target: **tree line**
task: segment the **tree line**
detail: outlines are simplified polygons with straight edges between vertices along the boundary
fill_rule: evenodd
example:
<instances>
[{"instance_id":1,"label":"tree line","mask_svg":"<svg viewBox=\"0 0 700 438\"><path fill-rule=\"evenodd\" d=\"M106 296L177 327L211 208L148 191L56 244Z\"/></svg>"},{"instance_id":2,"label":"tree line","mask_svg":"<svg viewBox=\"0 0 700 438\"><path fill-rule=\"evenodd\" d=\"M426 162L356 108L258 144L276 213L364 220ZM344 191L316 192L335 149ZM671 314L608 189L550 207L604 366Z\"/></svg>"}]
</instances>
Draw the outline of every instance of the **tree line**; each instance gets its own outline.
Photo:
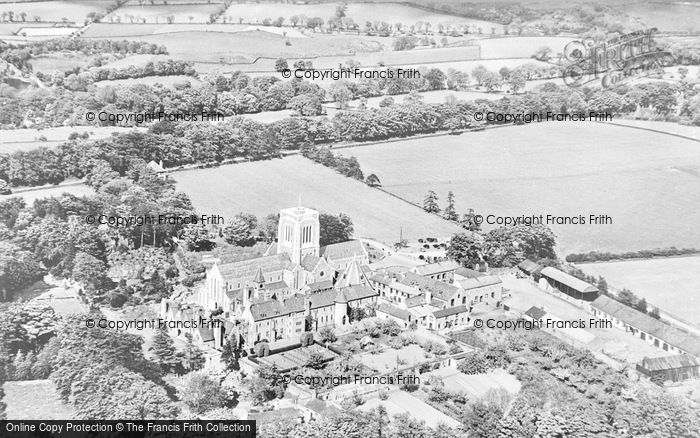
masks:
<instances>
[{"instance_id":1,"label":"tree line","mask_svg":"<svg viewBox=\"0 0 700 438\"><path fill-rule=\"evenodd\" d=\"M700 253L700 249L692 248L683 248L679 249L675 247L661 248L647 250L633 251L622 253L615 253L595 251L591 251L587 253L573 253L566 256L566 261L570 263L587 263L603 261L639 259L647 259L657 257L667 257L691 255Z\"/></svg>"}]
</instances>

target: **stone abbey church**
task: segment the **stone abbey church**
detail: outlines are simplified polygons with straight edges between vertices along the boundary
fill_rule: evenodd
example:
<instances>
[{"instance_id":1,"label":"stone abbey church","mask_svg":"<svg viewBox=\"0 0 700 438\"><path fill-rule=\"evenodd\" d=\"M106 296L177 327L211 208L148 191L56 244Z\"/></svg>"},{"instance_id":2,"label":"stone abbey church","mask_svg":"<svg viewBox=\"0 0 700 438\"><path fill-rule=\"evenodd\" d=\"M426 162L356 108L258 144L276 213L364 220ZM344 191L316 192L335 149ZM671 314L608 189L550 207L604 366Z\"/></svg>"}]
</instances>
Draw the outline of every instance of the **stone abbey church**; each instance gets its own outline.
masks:
<instances>
[{"instance_id":1,"label":"stone abbey church","mask_svg":"<svg viewBox=\"0 0 700 438\"><path fill-rule=\"evenodd\" d=\"M349 324L350 310L355 307L364 307L376 304L378 294L372 287L367 277L369 259L367 251L358 239L321 247L319 243L320 235L319 212L301 206L281 210L278 228L278 241L270 246L263 257L224 264L215 261L207 272L205 284L192 295L163 301L161 307L162 317L170 321L185 321L214 320L213 328L200 327L191 331L196 338L219 349L229 337L244 348L250 348L258 341L266 340L270 342L297 339L306 330L316 331L326 326L339 327ZM188 329L172 329L176 336Z\"/></svg>"}]
</instances>

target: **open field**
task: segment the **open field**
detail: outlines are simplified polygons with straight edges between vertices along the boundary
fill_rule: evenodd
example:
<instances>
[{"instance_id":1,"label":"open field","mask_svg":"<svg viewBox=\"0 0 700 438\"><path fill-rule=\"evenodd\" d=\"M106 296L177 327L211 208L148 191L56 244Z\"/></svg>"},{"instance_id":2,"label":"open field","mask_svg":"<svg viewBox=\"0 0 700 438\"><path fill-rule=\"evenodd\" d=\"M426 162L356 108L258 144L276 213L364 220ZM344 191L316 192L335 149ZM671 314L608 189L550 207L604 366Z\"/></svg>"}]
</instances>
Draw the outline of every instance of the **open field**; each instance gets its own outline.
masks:
<instances>
[{"instance_id":1,"label":"open field","mask_svg":"<svg viewBox=\"0 0 700 438\"><path fill-rule=\"evenodd\" d=\"M682 3L643 2L624 6L624 11L631 16L636 18L647 27L656 27L661 31L700 31L700 20L697 19L700 14L700 4L688 2Z\"/></svg>"},{"instance_id":2,"label":"open field","mask_svg":"<svg viewBox=\"0 0 700 438\"><path fill-rule=\"evenodd\" d=\"M82 24L85 19L87 14L91 12L104 12L109 4L108 2L97 0L64 0L60 1L44 1L34 2L4 3L0 5L2 10L14 12L15 17L19 17L22 13L26 14L26 21L29 23L35 21L35 17L40 17L40 21L61 22L65 18L66 20Z\"/></svg>"},{"instance_id":3,"label":"open field","mask_svg":"<svg viewBox=\"0 0 700 438\"><path fill-rule=\"evenodd\" d=\"M42 55L37 57L33 57L30 63L34 72L51 73L55 71L64 72L69 71L75 68L88 66L87 64L89 57L79 53L55 53L57 54Z\"/></svg>"},{"instance_id":4,"label":"open field","mask_svg":"<svg viewBox=\"0 0 700 438\"><path fill-rule=\"evenodd\" d=\"M221 8L221 4L198 4L200 5L184 4L150 5L148 2L142 5L132 4L120 7L104 18L105 22L138 23L138 22L167 24L169 16L174 23L205 23L209 21L210 15L215 13Z\"/></svg>"},{"instance_id":5,"label":"open field","mask_svg":"<svg viewBox=\"0 0 700 438\"><path fill-rule=\"evenodd\" d=\"M199 23L176 23L170 24L162 23L158 24L152 23L122 23L118 24L114 23L105 22L92 24L85 32L82 36L93 38L104 38L138 36L145 36L157 34L188 32L238 33L259 30L278 35L286 36L290 38L302 38L307 37L307 30L282 27L243 24ZM309 36L314 32L308 31Z\"/></svg>"},{"instance_id":6,"label":"open field","mask_svg":"<svg viewBox=\"0 0 700 438\"><path fill-rule=\"evenodd\" d=\"M242 211L252 213L260 217L276 211L283 207L297 205L300 195L303 205L334 214L341 212L348 214L354 222L356 237L368 237L385 242L392 243L397 241L402 230L404 238L413 239L426 236L447 237L460 230L458 226L448 223L417 208L357 181L345 177L330 169L314 163L300 156L292 156L283 159L235 164L212 168L178 172L171 175L177 182L177 188L190 196L195 207L203 214L220 214L228 218Z\"/></svg>"},{"instance_id":7,"label":"open field","mask_svg":"<svg viewBox=\"0 0 700 438\"><path fill-rule=\"evenodd\" d=\"M108 138L114 133L124 133L128 132L132 129L143 129L140 128L106 127L88 126L69 126L65 127L47 128L42 130L32 129L18 129L0 130L0 153L8 153L20 150L27 150L42 146L53 146L65 141L68 139L69 135L75 132L82 134L86 132L90 135L90 139L97 139ZM46 141L39 140L40 135L46 137Z\"/></svg>"},{"instance_id":8,"label":"open field","mask_svg":"<svg viewBox=\"0 0 700 438\"><path fill-rule=\"evenodd\" d=\"M571 37L505 37L503 38L482 39L477 42L481 47L481 56L486 59L493 58L514 58L529 57L534 54L537 49L543 46L547 46L552 49L552 55L563 52L565 45L575 39Z\"/></svg>"},{"instance_id":9,"label":"open field","mask_svg":"<svg viewBox=\"0 0 700 438\"><path fill-rule=\"evenodd\" d=\"M3 402L7 405L5 418L9 420L62 420L75 418L75 414L72 408L59 400L54 384L49 380L35 380L31 381L22 381L6 382L3 387L5 395Z\"/></svg>"},{"instance_id":10,"label":"open field","mask_svg":"<svg viewBox=\"0 0 700 438\"><path fill-rule=\"evenodd\" d=\"M113 80L108 80L96 82L95 85L100 87L107 86L120 86L140 84L148 85L161 84L167 87L172 87L176 84L180 84L188 81L192 86L196 86L200 84L200 82L196 77L184 75L173 75L171 76L151 76L140 78L132 78Z\"/></svg>"},{"instance_id":11,"label":"open field","mask_svg":"<svg viewBox=\"0 0 700 438\"><path fill-rule=\"evenodd\" d=\"M588 274L605 277L611 287L618 290L626 287L639 296L643 297L650 303L700 326L700 255L692 257L678 257L581 264L576 265Z\"/></svg>"},{"instance_id":12,"label":"open field","mask_svg":"<svg viewBox=\"0 0 700 438\"><path fill-rule=\"evenodd\" d=\"M59 197L64 193L68 193L77 196L86 196L95 193L91 188L84 184L76 184L78 185L58 186L48 186L43 188L16 193L9 195L0 195L0 201L13 197L22 197L25 201L27 205L32 205L35 200L50 197Z\"/></svg>"},{"instance_id":13,"label":"open field","mask_svg":"<svg viewBox=\"0 0 700 438\"><path fill-rule=\"evenodd\" d=\"M391 24L400 23L404 26L411 26L420 21L430 23L434 28L440 24L447 25L455 25L460 24L483 28L485 32L490 32L492 27L496 27L496 33L502 33L502 25L485 21L471 19L428 11L418 8L398 3L351 3L347 5L346 15L363 28L366 21L374 22L378 20L384 20ZM308 4L287 4L281 3L241 4L233 3L223 15L231 22L237 22L242 18L244 22L255 23L260 23L267 18L273 20L279 17L285 18L285 24L290 25L292 16L320 17L325 21L334 16L338 3Z\"/></svg>"},{"instance_id":14,"label":"open field","mask_svg":"<svg viewBox=\"0 0 700 438\"><path fill-rule=\"evenodd\" d=\"M365 174L376 173L386 190L420 204L428 190L435 190L443 204L448 191L454 190L458 212L463 213L471 206L481 215L514 216L526 215L585 216L587 225L552 225L558 237L558 249L561 254L593 250L617 252L657 247L700 247L700 209L687 208L700 202L700 144L680 138L622 127L588 122L553 122L501 128L424 140L418 139L341 150L345 154L357 156ZM612 217L613 225L589 225L590 214L606 214ZM485 230L494 227L484 224Z\"/></svg>"},{"instance_id":15,"label":"open field","mask_svg":"<svg viewBox=\"0 0 700 438\"><path fill-rule=\"evenodd\" d=\"M317 35L312 38L291 38L291 47L285 44L287 38L273 33L261 31L250 31L234 33L196 31L139 36L130 36L129 39L147 42L166 46L171 58L202 62L226 62L230 63L241 62L248 63L263 55L273 60L278 57L308 59L318 56L343 55L343 62L348 56L357 52L381 50L383 46L376 38L359 36Z\"/></svg>"}]
</instances>

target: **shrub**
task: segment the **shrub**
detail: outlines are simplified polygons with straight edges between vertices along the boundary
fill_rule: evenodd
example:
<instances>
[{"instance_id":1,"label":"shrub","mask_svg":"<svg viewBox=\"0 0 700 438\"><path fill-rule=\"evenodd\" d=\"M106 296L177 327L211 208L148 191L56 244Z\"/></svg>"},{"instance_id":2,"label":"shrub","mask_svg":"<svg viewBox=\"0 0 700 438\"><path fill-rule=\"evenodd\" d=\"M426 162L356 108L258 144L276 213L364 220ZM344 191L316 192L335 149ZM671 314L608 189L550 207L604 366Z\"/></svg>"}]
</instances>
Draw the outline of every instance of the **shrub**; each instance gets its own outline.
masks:
<instances>
[{"instance_id":1,"label":"shrub","mask_svg":"<svg viewBox=\"0 0 700 438\"><path fill-rule=\"evenodd\" d=\"M119 293L115 293L111 295L110 300L110 305L115 308L119 308L121 307L127 302L128 298L123 294Z\"/></svg>"}]
</instances>

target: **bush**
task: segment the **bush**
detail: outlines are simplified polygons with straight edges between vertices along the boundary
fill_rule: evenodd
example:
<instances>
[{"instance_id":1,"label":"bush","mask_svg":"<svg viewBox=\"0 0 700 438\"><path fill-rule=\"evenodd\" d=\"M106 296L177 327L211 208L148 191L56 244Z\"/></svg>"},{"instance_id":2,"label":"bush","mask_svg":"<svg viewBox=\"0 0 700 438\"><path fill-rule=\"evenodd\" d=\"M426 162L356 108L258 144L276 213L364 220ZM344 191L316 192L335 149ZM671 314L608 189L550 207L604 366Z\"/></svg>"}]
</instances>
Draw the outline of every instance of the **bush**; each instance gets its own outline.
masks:
<instances>
[{"instance_id":1,"label":"bush","mask_svg":"<svg viewBox=\"0 0 700 438\"><path fill-rule=\"evenodd\" d=\"M305 332L301 334L300 338L300 342L303 347L312 345L314 342L314 338L313 333L309 332Z\"/></svg>"},{"instance_id":2,"label":"bush","mask_svg":"<svg viewBox=\"0 0 700 438\"><path fill-rule=\"evenodd\" d=\"M270 348L268 343L266 342L261 342L257 344L256 344L254 348L255 348L255 352L258 357L264 357L268 356L270 352Z\"/></svg>"},{"instance_id":3,"label":"bush","mask_svg":"<svg viewBox=\"0 0 700 438\"><path fill-rule=\"evenodd\" d=\"M113 293L110 298L110 305L115 308L120 308L127 302L128 298L126 295L119 293Z\"/></svg>"}]
</instances>

